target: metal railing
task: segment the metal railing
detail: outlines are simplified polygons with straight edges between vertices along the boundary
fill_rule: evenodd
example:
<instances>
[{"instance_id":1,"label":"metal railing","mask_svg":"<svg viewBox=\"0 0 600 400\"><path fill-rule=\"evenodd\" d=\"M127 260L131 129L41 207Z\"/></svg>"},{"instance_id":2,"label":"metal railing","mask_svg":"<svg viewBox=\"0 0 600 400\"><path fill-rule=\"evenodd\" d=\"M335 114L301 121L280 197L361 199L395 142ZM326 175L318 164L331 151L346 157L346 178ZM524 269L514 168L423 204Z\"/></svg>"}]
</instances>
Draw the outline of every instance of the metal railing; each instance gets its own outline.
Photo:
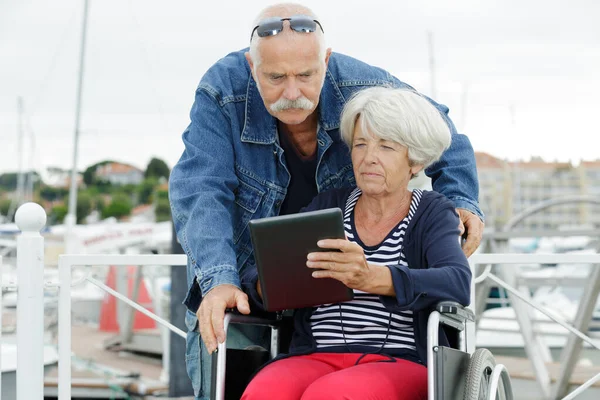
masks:
<instances>
[{"instance_id":1,"label":"metal railing","mask_svg":"<svg viewBox=\"0 0 600 400\"><path fill-rule=\"evenodd\" d=\"M58 309L58 332L59 367L58 400L66 400L71 398L71 288L79 283L88 282L100 288L184 338L184 332L127 297L88 275L76 282L72 282L72 267L77 266L101 265L134 266L157 265L186 266L187 259L185 255L60 255L59 260L59 283L44 282L44 239L39 233L46 221L46 215L38 204L28 203L19 208L16 217L17 225L22 232L17 239L17 259L18 281L16 287L19 293L17 307L17 322L19 329L17 344L19 349L17 361L17 400L42 399L44 391L43 326L44 288L57 288L59 292ZM542 351L535 346L535 337L528 314L518 307L519 300L538 310L563 327L578 340L600 349L600 343L590 338L565 320L529 298L528 294L516 287L521 284L510 272L519 264L544 263L577 263L600 264L600 254L578 254L574 255L558 254L478 254L471 257L470 262L474 272L479 265L486 265L483 273L473 279L473 285L488 280L506 290L521 328L528 356L533 364L542 392L546 398L550 398L550 380ZM565 398L570 400L600 380L600 373L586 382ZM499 265L498 273L492 273L491 265Z\"/></svg>"},{"instance_id":2,"label":"metal railing","mask_svg":"<svg viewBox=\"0 0 600 400\"><path fill-rule=\"evenodd\" d=\"M66 400L71 398L71 287L75 286L72 281L72 267L76 266L97 265L126 266L136 265L141 266L158 265L185 266L188 258L184 255L60 255L59 260L59 279L58 324L59 339L58 346L59 359L58 386L58 400ZM75 284L85 281L93 284L169 329L181 337L185 339L186 333L162 318L149 311L124 295L88 275Z\"/></svg>"},{"instance_id":3,"label":"metal railing","mask_svg":"<svg viewBox=\"0 0 600 400\"><path fill-rule=\"evenodd\" d=\"M596 349L600 350L600 343L586 335L562 318L530 298L528 292L520 290L491 272L492 265L503 266L497 270L513 282L517 282L513 269L519 264L543 263L600 264L600 254L475 254L470 259L471 269L477 272L477 265L485 265L484 271L474 278L474 284L479 284L488 279L508 292L512 304L515 309L516 318L519 323L525 344L527 354L533 365L541 392L545 398L558 398L551 395L550 375L545 364L547 360L540 350L541 341L536 340L536 335L531 326L531 320L527 312L518 306L519 302L512 299L517 299L539 311L564 328L579 340L587 343ZM573 399L591 386L600 379L600 374L597 374L565 397L562 400ZM572 369L562 368L561 374L566 375L572 373ZM561 376L559 380L567 379L571 376ZM580 304L581 307L588 304Z\"/></svg>"},{"instance_id":4,"label":"metal railing","mask_svg":"<svg viewBox=\"0 0 600 400\"><path fill-rule=\"evenodd\" d=\"M2 395L2 381L1 377L2 365L2 342L3 320L3 303L2 301L3 295L2 291L3 287L3 278L2 274L3 268L3 259L0 255L0 399Z\"/></svg>"},{"instance_id":5,"label":"metal railing","mask_svg":"<svg viewBox=\"0 0 600 400\"><path fill-rule=\"evenodd\" d=\"M40 206L34 203L26 203L18 209L15 220L21 232L17 239L17 288L18 293L17 308L17 324L19 331L17 338L17 400L43 399L44 395L44 336L44 288L58 288L58 400L66 400L71 398L71 288L83 282L91 283L132 307L175 333L182 338L186 338L186 333L110 287L88 275L75 282L72 281L72 267L77 266L108 265L115 266L147 266L152 265L185 266L188 258L184 255L59 255L59 282L44 282L44 238L39 234L46 222L46 214ZM2 301L0 295L0 336L2 319ZM0 287L8 286L0 280Z\"/></svg>"}]
</instances>

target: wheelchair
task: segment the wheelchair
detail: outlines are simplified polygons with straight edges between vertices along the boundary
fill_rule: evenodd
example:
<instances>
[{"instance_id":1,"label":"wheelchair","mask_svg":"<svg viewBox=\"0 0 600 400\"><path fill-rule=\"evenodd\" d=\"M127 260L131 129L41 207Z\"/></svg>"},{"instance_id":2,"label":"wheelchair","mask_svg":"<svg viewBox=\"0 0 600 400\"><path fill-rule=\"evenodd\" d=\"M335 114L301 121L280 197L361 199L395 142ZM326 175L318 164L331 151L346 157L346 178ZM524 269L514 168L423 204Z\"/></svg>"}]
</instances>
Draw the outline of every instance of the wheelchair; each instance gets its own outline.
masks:
<instances>
[{"instance_id":1,"label":"wheelchair","mask_svg":"<svg viewBox=\"0 0 600 400\"><path fill-rule=\"evenodd\" d=\"M504 365L495 363L494 358L487 348L474 350L475 333L474 328L475 317L473 312L457 303L447 301L438 303L429 316L427 330L428 400L512 400L513 396L510 378L507 370ZM245 324L266 326L271 328L270 351L258 346L254 349L227 349L226 342L218 345L217 352L212 355L212 371L211 400L231 400L240 398L246 386L260 366L276 356L280 348L280 331L283 326L281 313L272 319L228 312L225 316L224 325L226 334L230 324ZM444 330L451 344L450 348L438 345L440 328Z\"/></svg>"}]
</instances>

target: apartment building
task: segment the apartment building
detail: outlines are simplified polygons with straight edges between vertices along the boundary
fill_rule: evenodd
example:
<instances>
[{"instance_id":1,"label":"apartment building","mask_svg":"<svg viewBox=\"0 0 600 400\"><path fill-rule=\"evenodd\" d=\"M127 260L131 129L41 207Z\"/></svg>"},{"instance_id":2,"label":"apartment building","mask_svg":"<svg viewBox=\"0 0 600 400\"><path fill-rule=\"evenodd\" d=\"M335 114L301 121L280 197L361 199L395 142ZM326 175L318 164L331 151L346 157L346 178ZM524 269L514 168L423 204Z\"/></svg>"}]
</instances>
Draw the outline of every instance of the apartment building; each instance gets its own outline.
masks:
<instances>
[{"instance_id":1,"label":"apartment building","mask_svg":"<svg viewBox=\"0 0 600 400\"><path fill-rule=\"evenodd\" d=\"M546 162L538 157L527 161L505 161L486 153L477 152L476 157L480 186L480 204L486 215L486 225L500 230L510 219L524 210L548 200L569 195L596 195L600 200L600 161L582 162L578 166L561 162ZM563 228L567 226L596 225L600 227L600 206L586 203L571 203L548 208L525 219L518 227L531 230Z\"/></svg>"}]
</instances>

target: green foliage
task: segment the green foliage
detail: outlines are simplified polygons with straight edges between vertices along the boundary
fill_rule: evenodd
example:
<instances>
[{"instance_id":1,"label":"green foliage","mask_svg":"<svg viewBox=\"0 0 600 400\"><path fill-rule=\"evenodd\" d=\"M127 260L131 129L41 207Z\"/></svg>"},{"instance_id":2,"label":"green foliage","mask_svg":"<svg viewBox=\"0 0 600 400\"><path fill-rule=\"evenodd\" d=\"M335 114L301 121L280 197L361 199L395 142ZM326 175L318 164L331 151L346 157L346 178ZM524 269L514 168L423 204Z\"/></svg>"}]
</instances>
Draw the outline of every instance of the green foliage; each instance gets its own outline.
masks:
<instances>
[{"instance_id":1,"label":"green foliage","mask_svg":"<svg viewBox=\"0 0 600 400\"><path fill-rule=\"evenodd\" d=\"M156 196L157 200L169 200L168 195L168 191L166 190L157 190L156 192Z\"/></svg>"},{"instance_id":2,"label":"green foliage","mask_svg":"<svg viewBox=\"0 0 600 400\"><path fill-rule=\"evenodd\" d=\"M95 174L96 170L98 167L109 163L113 163L115 161L110 160L106 160L92 165L87 168L86 169L83 174L83 180L86 185L92 185L97 183L96 180Z\"/></svg>"},{"instance_id":3,"label":"green foliage","mask_svg":"<svg viewBox=\"0 0 600 400\"><path fill-rule=\"evenodd\" d=\"M76 211L77 215L77 223L82 223L87 216L89 215L92 210L92 197L89 193L83 192L78 192L77 201Z\"/></svg>"},{"instance_id":4,"label":"green foliage","mask_svg":"<svg viewBox=\"0 0 600 400\"><path fill-rule=\"evenodd\" d=\"M39 195L41 199L48 201L54 201L66 198L68 195L68 189L64 188L56 188L49 186L44 185L40 189Z\"/></svg>"},{"instance_id":5,"label":"green foliage","mask_svg":"<svg viewBox=\"0 0 600 400\"><path fill-rule=\"evenodd\" d=\"M156 158L152 158L149 163L144 174L145 178L158 178L165 177L167 180L170 174L170 170L166 163L162 160Z\"/></svg>"},{"instance_id":6,"label":"green foliage","mask_svg":"<svg viewBox=\"0 0 600 400\"><path fill-rule=\"evenodd\" d=\"M156 204L155 210L156 222L168 221L172 220L171 219L171 212L170 205L168 197L168 191L164 190L158 190L155 192Z\"/></svg>"},{"instance_id":7,"label":"green foliage","mask_svg":"<svg viewBox=\"0 0 600 400\"><path fill-rule=\"evenodd\" d=\"M5 173L0 175L0 189L8 191L12 191L16 190L17 186L18 174L16 173ZM39 175L36 171L26 171L23 173L27 174L32 173L32 177L35 187L36 183L38 186L41 179ZM23 182L24 184L27 182L28 176L26 175Z\"/></svg>"},{"instance_id":8,"label":"green foliage","mask_svg":"<svg viewBox=\"0 0 600 400\"><path fill-rule=\"evenodd\" d=\"M114 187L109 181L101 180L95 180L93 184L93 186L98 192L99 193L105 194L109 194L114 191Z\"/></svg>"},{"instance_id":9,"label":"green foliage","mask_svg":"<svg viewBox=\"0 0 600 400\"><path fill-rule=\"evenodd\" d=\"M120 191L130 196L137 195L137 185L131 184L127 184L125 185L119 186Z\"/></svg>"},{"instance_id":10,"label":"green foliage","mask_svg":"<svg viewBox=\"0 0 600 400\"><path fill-rule=\"evenodd\" d=\"M83 176L83 182L88 186L92 185L94 182L95 174L95 170L96 169L91 166L84 171Z\"/></svg>"},{"instance_id":11,"label":"green foliage","mask_svg":"<svg viewBox=\"0 0 600 400\"><path fill-rule=\"evenodd\" d=\"M102 218L106 218L111 217L120 218L126 216L130 214L132 209L132 204L130 199L127 195L123 194L118 194L113 196L111 203L102 210Z\"/></svg>"},{"instance_id":12,"label":"green foliage","mask_svg":"<svg viewBox=\"0 0 600 400\"><path fill-rule=\"evenodd\" d=\"M154 204L158 221L165 221L171 218L167 191L156 189L168 178L170 171L165 162L159 159L153 158L149 163L145 172L146 178L139 185L114 185L109 182L97 179L94 173L98 167L115 161L108 160L97 163L86 168L83 174L83 180L86 185L85 189L78 190L77 207L78 224L82 222L93 210L97 210L104 219L113 216L119 218L129 215L134 207L141 204ZM44 201L58 203L63 201L64 205L55 205L49 213L49 220L53 223L59 223L63 221L67 211L69 188L57 188L42 184L38 174L34 172L34 193L36 201ZM17 182L17 173L7 173L0 175L0 193L15 190ZM10 200L0 200L0 213L6 216L10 204Z\"/></svg>"},{"instance_id":13,"label":"green foliage","mask_svg":"<svg viewBox=\"0 0 600 400\"><path fill-rule=\"evenodd\" d=\"M137 186L138 200L139 204L148 204L152 203L152 196L155 188L158 184L158 180L155 178L147 178Z\"/></svg>"},{"instance_id":14,"label":"green foliage","mask_svg":"<svg viewBox=\"0 0 600 400\"><path fill-rule=\"evenodd\" d=\"M55 223L61 223L65 220L64 219L67 214L68 210L66 205L57 205L52 208L52 209L49 216L49 219Z\"/></svg>"},{"instance_id":15,"label":"green foliage","mask_svg":"<svg viewBox=\"0 0 600 400\"><path fill-rule=\"evenodd\" d=\"M100 191L97 186L93 185L91 186L86 187L85 192L87 192L93 198L99 197Z\"/></svg>"},{"instance_id":16,"label":"green foliage","mask_svg":"<svg viewBox=\"0 0 600 400\"><path fill-rule=\"evenodd\" d=\"M156 221L158 222L169 221L171 220L171 213L170 204L168 200L169 199L167 199L162 198L157 200L155 210Z\"/></svg>"},{"instance_id":17,"label":"green foliage","mask_svg":"<svg viewBox=\"0 0 600 400\"><path fill-rule=\"evenodd\" d=\"M8 212L10 208L11 200L9 199L3 199L1 200L0 201L0 215L5 216L7 216Z\"/></svg>"},{"instance_id":18,"label":"green foliage","mask_svg":"<svg viewBox=\"0 0 600 400\"><path fill-rule=\"evenodd\" d=\"M0 176L0 187L5 190L12 191L16 189L17 183L17 174L15 173L6 173L1 175Z\"/></svg>"},{"instance_id":19,"label":"green foliage","mask_svg":"<svg viewBox=\"0 0 600 400\"><path fill-rule=\"evenodd\" d=\"M95 199L95 208L102 216L102 213L106 207L106 203L103 197L99 196L96 196Z\"/></svg>"}]
</instances>

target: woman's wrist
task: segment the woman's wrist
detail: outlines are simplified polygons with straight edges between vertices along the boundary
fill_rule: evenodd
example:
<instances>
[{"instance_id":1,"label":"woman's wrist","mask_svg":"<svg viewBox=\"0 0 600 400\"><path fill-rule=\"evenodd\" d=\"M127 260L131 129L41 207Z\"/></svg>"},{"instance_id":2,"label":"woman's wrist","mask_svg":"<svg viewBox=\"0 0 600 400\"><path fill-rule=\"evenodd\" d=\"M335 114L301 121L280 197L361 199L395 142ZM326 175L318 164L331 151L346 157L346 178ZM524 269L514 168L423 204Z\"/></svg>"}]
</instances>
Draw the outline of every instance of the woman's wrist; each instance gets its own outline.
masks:
<instances>
[{"instance_id":1,"label":"woman's wrist","mask_svg":"<svg viewBox=\"0 0 600 400\"><path fill-rule=\"evenodd\" d=\"M367 292L380 295L389 296L395 296L395 291L393 283L391 271L388 267L380 265L370 265L372 272L372 278L370 282L369 289Z\"/></svg>"}]
</instances>

